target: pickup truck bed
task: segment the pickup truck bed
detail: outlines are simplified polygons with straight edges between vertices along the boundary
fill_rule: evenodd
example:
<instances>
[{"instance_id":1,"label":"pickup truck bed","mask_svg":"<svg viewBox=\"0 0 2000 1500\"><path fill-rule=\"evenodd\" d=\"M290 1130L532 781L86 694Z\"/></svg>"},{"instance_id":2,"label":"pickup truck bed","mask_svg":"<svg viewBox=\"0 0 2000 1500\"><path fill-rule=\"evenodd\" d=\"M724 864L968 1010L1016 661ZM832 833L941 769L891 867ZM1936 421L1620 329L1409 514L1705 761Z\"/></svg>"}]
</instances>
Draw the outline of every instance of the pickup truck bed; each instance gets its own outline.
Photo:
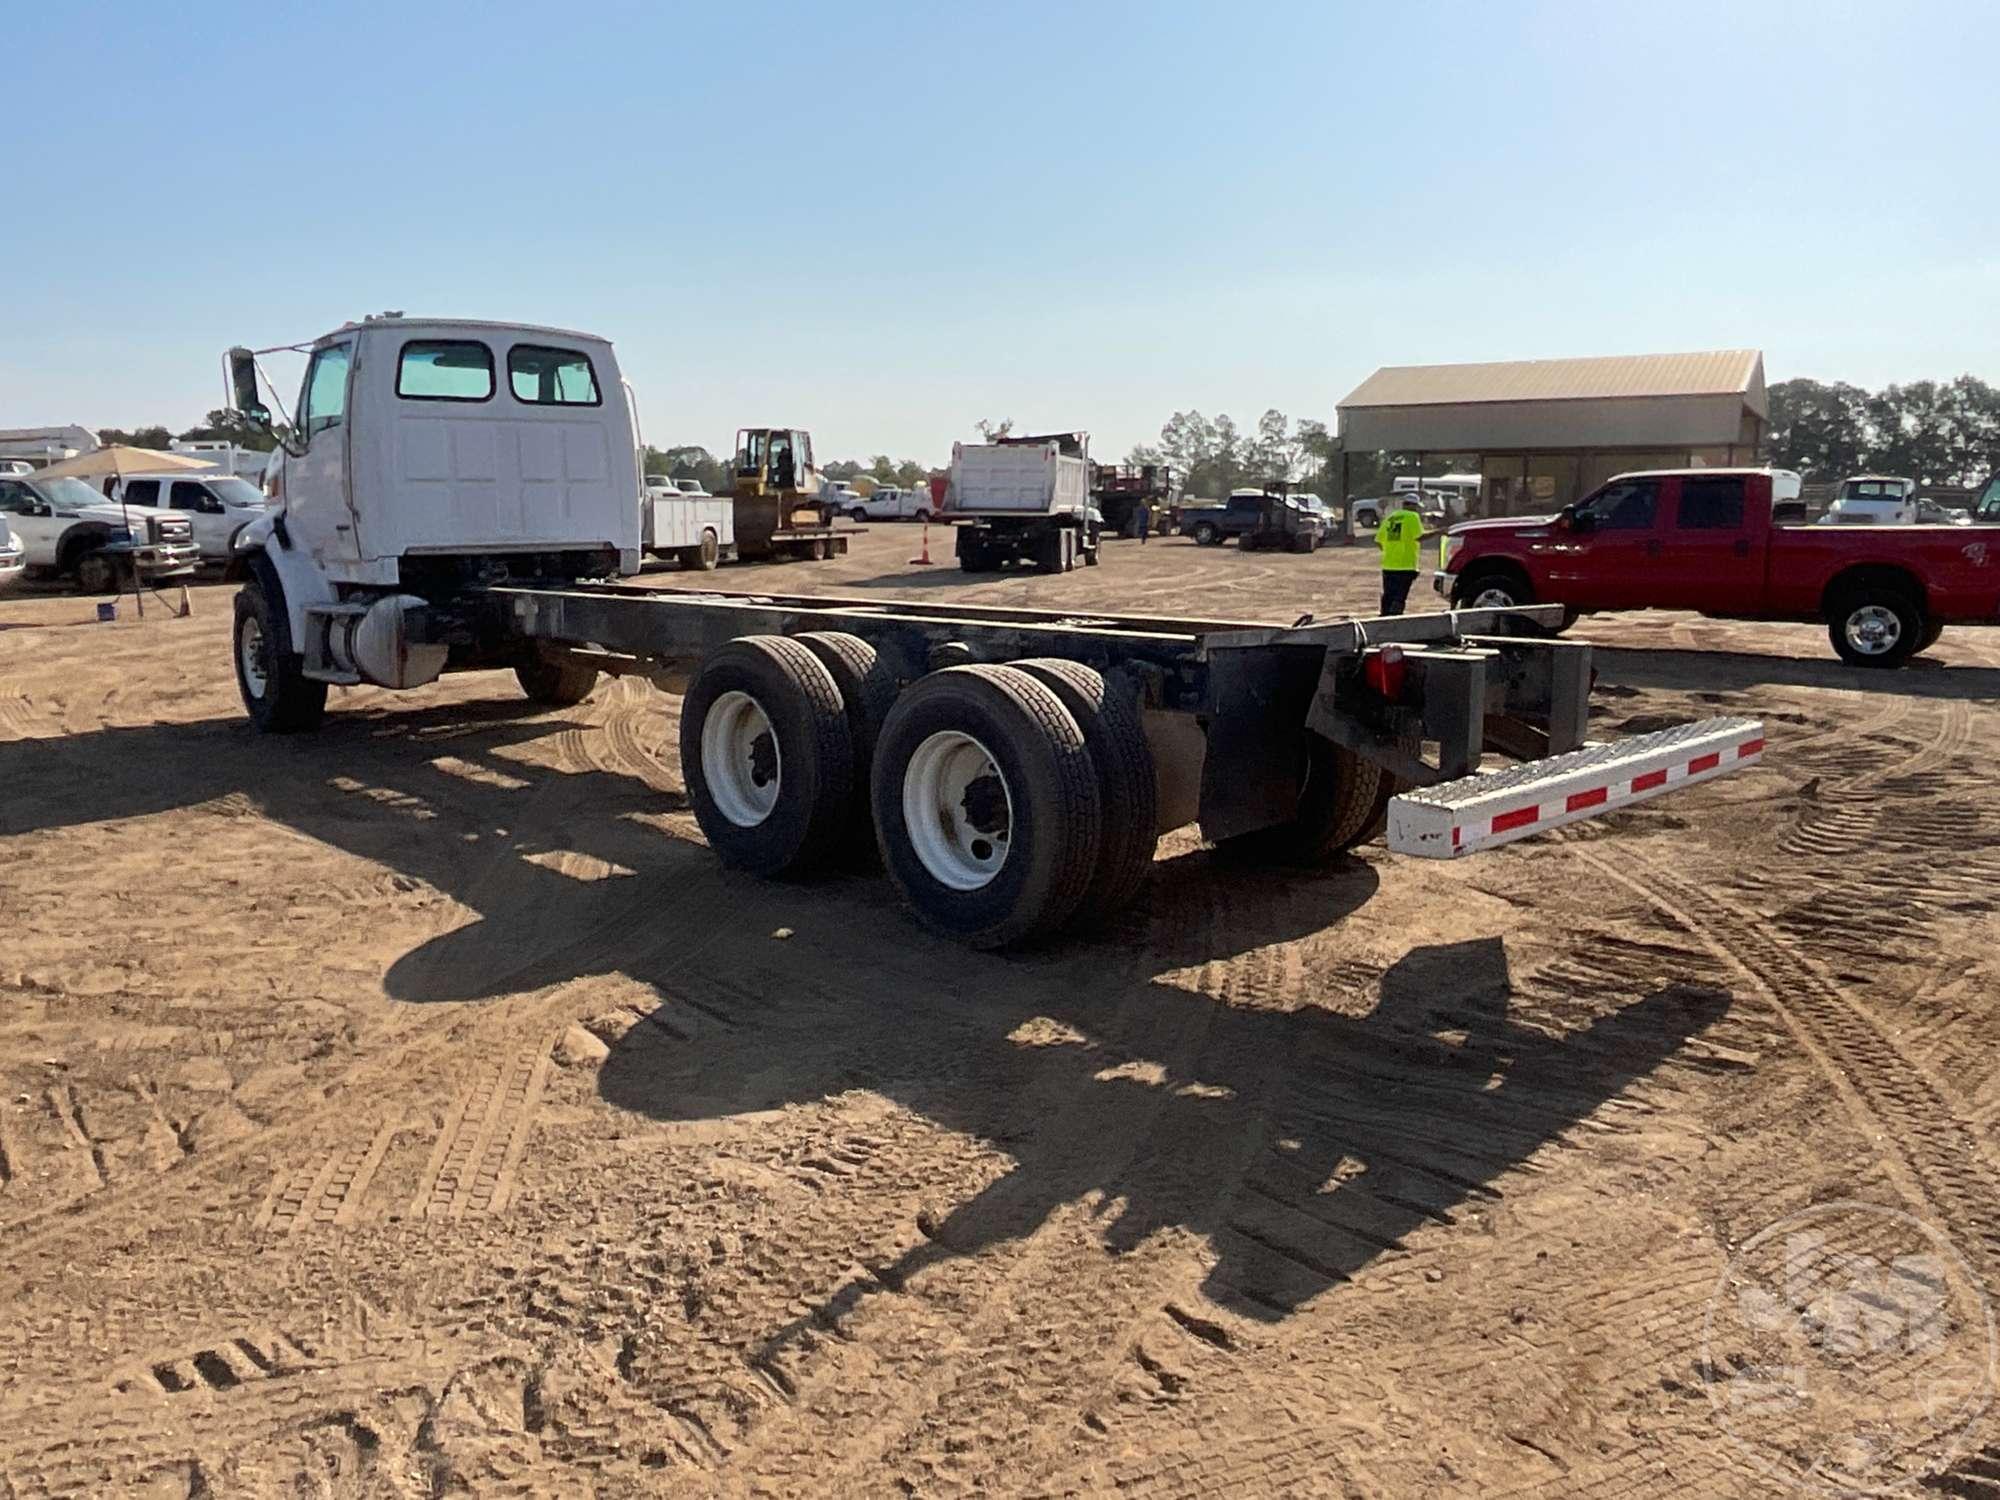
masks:
<instances>
[{"instance_id":1,"label":"pickup truck bed","mask_svg":"<svg viewBox=\"0 0 2000 1500\"><path fill-rule=\"evenodd\" d=\"M1563 604L1572 614L1647 608L1689 609L1720 618L1826 622L1834 649L1854 666L1894 667L1933 643L1945 625L2000 625L2000 525L1885 526L1773 524L1769 470L1694 469L1621 475L1557 516L1468 522L1452 528L1444 540L1436 587L1460 604Z\"/></svg>"}]
</instances>

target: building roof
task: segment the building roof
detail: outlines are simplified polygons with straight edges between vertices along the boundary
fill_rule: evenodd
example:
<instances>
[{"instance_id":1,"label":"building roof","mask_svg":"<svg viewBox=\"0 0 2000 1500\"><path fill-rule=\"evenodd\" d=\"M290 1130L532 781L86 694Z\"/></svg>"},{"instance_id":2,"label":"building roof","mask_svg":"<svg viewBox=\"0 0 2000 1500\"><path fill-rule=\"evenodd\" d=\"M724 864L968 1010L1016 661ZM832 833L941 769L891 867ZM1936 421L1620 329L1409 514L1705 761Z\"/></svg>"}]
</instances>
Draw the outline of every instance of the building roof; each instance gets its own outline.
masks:
<instances>
[{"instance_id":1,"label":"building roof","mask_svg":"<svg viewBox=\"0 0 2000 1500\"><path fill-rule=\"evenodd\" d=\"M1339 403L1340 408L1645 397L1704 396L1757 393L1762 408L1761 352L1753 349L1688 353L1417 366L1382 367Z\"/></svg>"},{"instance_id":2,"label":"building roof","mask_svg":"<svg viewBox=\"0 0 2000 1500\"><path fill-rule=\"evenodd\" d=\"M1698 447L1755 446L1768 415L1762 356L1756 349L1711 352L1426 366L1383 367L1338 404L1339 433L1349 451L1493 453L1619 449L1665 453Z\"/></svg>"}]
</instances>

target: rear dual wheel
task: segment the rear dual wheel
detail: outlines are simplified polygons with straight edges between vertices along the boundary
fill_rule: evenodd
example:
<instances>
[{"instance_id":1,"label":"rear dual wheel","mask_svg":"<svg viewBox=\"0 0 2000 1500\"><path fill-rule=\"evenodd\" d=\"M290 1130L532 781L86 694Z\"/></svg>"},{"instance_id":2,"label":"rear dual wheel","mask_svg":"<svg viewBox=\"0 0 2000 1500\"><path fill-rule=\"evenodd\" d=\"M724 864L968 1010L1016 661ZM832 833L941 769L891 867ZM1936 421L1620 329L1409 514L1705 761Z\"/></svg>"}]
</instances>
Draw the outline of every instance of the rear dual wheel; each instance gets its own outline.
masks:
<instances>
[{"instance_id":1,"label":"rear dual wheel","mask_svg":"<svg viewBox=\"0 0 2000 1500\"><path fill-rule=\"evenodd\" d=\"M1395 789L1391 775L1380 765L1307 730L1301 734L1298 806L1288 822L1222 840L1216 847L1227 856L1251 862L1295 866L1318 866L1379 834L1386 821L1387 804Z\"/></svg>"},{"instance_id":2,"label":"rear dual wheel","mask_svg":"<svg viewBox=\"0 0 2000 1500\"><path fill-rule=\"evenodd\" d=\"M851 829L851 804L855 794L853 736L841 692L832 674L807 645L780 636L762 635L733 640L708 655L684 699L680 735L681 762L690 802L705 838L725 864L766 876L803 874L834 855Z\"/></svg>"},{"instance_id":3,"label":"rear dual wheel","mask_svg":"<svg viewBox=\"0 0 2000 1500\"><path fill-rule=\"evenodd\" d=\"M1104 807L1100 778L1080 727L1055 692L1028 672L1012 667L973 664L935 672L902 693L884 725L871 778L874 822L887 873L917 917L933 930L978 948L996 948L1050 933L1078 912L1091 888L1103 840Z\"/></svg>"}]
</instances>

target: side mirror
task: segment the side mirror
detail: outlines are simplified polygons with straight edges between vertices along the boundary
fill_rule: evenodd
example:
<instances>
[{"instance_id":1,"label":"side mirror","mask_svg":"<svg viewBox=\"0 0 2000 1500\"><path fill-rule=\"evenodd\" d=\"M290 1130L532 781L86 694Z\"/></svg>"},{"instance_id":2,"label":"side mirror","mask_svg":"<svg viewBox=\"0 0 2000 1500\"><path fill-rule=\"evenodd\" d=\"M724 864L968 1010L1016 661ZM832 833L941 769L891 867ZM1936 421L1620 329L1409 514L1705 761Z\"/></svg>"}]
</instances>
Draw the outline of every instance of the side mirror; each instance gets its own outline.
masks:
<instances>
[{"instance_id":1,"label":"side mirror","mask_svg":"<svg viewBox=\"0 0 2000 1500\"><path fill-rule=\"evenodd\" d=\"M231 407L259 426L269 429L271 412L260 400L255 359L248 349L237 347L229 350L226 359L229 381L229 402Z\"/></svg>"}]
</instances>

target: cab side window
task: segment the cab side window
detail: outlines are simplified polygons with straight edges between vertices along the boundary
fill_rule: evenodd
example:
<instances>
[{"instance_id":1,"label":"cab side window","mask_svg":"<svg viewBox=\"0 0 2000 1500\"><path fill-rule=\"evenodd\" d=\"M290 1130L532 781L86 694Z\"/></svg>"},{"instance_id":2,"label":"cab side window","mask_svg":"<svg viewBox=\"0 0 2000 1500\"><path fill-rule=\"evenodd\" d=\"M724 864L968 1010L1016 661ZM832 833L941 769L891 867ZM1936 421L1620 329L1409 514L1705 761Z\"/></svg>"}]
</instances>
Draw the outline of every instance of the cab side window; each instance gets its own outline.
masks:
<instances>
[{"instance_id":1,"label":"cab side window","mask_svg":"<svg viewBox=\"0 0 2000 1500\"><path fill-rule=\"evenodd\" d=\"M135 479L126 482L122 494L123 501L128 505L155 506L159 505L159 480Z\"/></svg>"},{"instance_id":2,"label":"cab side window","mask_svg":"<svg viewBox=\"0 0 2000 1500\"><path fill-rule=\"evenodd\" d=\"M1645 530L1653 528L1657 505L1658 487L1653 480L1628 480L1611 485L1580 507L1577 513L1580 518L1588 518L1594 529L1601 531L1624 530Z\"/></svg>"},{"instance_id":3,"label":"cab side window","mask_svg":"<svg viewBox=\"0 0 2000 1500\"><path fill-rule=\"evenodd\" d=\"M1745 481L1738 477L1685 478L1681 481L1677 525L1681 530L1740 530L1743 524L1745 503Z\"/></svg>"},{"instance_id":4,"label":"cab side window","mask_svg":"<svg viewBox=\"0 0 2000 1500\"><path fill-rule=\"evenodd\" d=\"M170 490L169 508L179 511L202 512L220 512L221 506L201 483L190 481L174 481Z\"/></svg>"},{"instance_id":5,"label":"cab side window","mask_svg":"<svg viewBox=\"0 0 2000 1500\"><path fill-rule=\"evenodd\" d=\"M35 497L26 485L12 481L0 480L0 512L26 515L34 513Z\"/></svg>"},{"instance_id":6,"label":"cab side window","mask_svg":"<svg viewBox=\"0 0 2000 1500\"><path fill-rule=\"evenodd\" d=\"M341 424L345 415L351 347L341 343L321 350L314 356L306 378L306 390L301 419L307 441L319 431Z\"/></svg>"}]
</instances>

